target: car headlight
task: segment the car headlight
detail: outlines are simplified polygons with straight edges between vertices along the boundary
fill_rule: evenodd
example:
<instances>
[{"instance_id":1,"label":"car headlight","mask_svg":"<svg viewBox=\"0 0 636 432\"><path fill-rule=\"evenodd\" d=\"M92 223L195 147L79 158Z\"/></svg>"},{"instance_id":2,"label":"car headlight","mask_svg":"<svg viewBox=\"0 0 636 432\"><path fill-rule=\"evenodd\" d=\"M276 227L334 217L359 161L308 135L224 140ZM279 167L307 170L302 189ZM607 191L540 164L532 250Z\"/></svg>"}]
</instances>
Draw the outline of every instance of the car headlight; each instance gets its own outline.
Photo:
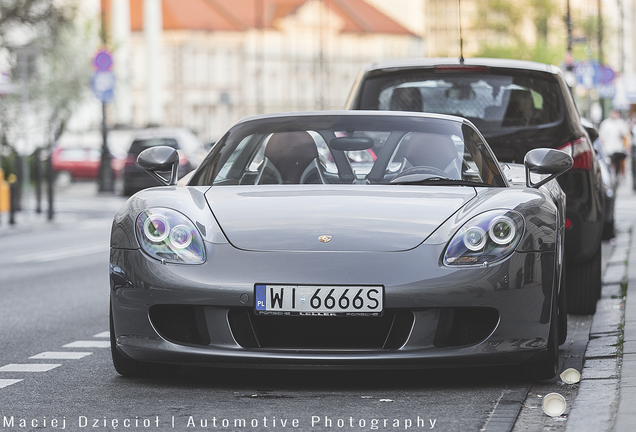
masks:
<instances>
[{"instance_id":1,"label":"car headlight","mask_svg":"<svg viewBox=\"0 0 636 432\"><path fill-rule=\"evenodd\" d=\"M154 208L143 211L137 218L137 233L143 250L150 256L163 262L186 264L202 264L205 260L205 250L202 237L192 222L184 215L174 210L163 208Z\"/></svg>"},{"instance_id":2,"label":"car headlight","mask_svg":"<svg viewBox=\"0 0 636 432\"><path fill-rule=\"evenodd\" d=\"M481 214L471 219L453 236L446 249L443 259L444 265L455 266L480 265L489 264L503 259L511 254L522 237L524 230L524 219L520 214L514 211L500 210L493 210Z\"/></svg>"}]
</instances>

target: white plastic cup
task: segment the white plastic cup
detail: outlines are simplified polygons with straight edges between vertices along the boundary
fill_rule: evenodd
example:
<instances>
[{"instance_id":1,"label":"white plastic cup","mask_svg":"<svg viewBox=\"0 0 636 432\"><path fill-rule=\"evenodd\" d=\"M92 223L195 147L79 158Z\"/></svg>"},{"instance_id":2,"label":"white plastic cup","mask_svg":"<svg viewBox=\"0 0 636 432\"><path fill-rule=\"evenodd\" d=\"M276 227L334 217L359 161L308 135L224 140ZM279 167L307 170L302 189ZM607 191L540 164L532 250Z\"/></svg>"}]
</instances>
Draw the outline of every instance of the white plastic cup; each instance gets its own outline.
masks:
<instances>
[{"instance_id":1,"label":"white plastic cup","mask_svg":"<svg viewBox=\"0 0 636 432\"><path fill-rule=\"evenodd\" d=\"M579 371L573 368L569 368L565 370L559 375L561 379L564 383L569 384L574 384L579 382L581 377Z\"/></svg>"},{"instance_id":2,"label":"white plastic cup","mask_svg":"<svg viewBox=\"0 0 636 432\"><path fill-rule=\"evenodd\" d=\"M566 407L566 403L565 398L561 395L557 393L548 393L543 399L542 406L543 412L549 416L553 417L557 417L562 415L565 411Z\"/></svg>"}]
</instances>

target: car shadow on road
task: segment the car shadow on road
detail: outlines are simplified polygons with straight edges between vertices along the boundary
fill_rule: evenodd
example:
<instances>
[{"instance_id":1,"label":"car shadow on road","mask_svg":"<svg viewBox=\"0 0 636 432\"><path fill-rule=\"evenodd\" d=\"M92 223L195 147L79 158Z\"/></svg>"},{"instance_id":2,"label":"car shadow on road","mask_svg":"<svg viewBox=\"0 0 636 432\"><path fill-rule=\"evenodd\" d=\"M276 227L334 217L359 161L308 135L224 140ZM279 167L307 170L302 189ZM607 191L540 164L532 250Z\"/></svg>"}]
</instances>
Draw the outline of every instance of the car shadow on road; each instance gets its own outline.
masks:
<instances>
[{"instance_id":1,"label":"car shadow on road","mask_svg":"<svg viewBox=\"0 0 636 432\"><path fill-rule=\"evenodd\" d=\"M474 387L528 383L518 366L499 366L497 367L471 367L431 369L379 370L305 370L283 369L272 370L268 369L234 369L199 367L183 367L179 374L173 377L147 378L143 380L154 385L181 389L196 388L232 389L236 390L263 389L270 391L291 390L295 391L312 390L346 390L401 389L423 388Z\"/></svg>"}]
</instances>

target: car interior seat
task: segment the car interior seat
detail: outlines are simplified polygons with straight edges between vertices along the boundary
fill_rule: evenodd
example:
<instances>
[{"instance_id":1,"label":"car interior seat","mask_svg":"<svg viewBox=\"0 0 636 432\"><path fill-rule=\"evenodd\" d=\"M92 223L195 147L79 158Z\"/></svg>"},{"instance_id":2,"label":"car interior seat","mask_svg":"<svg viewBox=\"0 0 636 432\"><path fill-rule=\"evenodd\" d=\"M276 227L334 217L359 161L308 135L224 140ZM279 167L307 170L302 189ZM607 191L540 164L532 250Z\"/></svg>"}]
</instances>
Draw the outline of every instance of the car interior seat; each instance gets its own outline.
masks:
<instances>
[{"instance_id":1,"label":"car interior seat","mask_svg":"<svg viewBox=\"0 0 636 432\"><path fill-rule=\"evenodd\" d=\"M507 107L503 119L502 126L526 126L531 124L535 110L532 95L528 90L514 89L510 91L510 95Z\"/></svg>"},{"instance_id":2,"label":"car interior seat","mask_svg":"<svg viewBox=\"0 0 636 432\"><path fill-rule=\"evenodd\" d=\"M443 171L448 178L457 179L461 179L460 163L458 161L458 152L454 142L450 136L431 133L414 133L404 138L399 150L403 159L403 169L414 167L431 167Z\"/></svg>"},{"instance_id":3,"label":"car interior seat","mask_svg":"<svg viewBox=\"0 0 636 432\"><path fill-rule=\"evenodd\" d=\"M423 112L423 100L419 88L415 87L398 87L393 90L390 101L390 110L395 111L404 111Z\"/></svg>"},{"instance_id":4,"label":"car interior seat","mask_svg":"<svg viewBox=\"0 0 636 432\"><path fill-rule=\"evenodd\" d=\"M319 160L319 154L314 140L309 133L302 131L274 133L269 139L264 152L264 160L255 184L290 184L313 183L324 183Z\"/></svg>"}]
</instances>

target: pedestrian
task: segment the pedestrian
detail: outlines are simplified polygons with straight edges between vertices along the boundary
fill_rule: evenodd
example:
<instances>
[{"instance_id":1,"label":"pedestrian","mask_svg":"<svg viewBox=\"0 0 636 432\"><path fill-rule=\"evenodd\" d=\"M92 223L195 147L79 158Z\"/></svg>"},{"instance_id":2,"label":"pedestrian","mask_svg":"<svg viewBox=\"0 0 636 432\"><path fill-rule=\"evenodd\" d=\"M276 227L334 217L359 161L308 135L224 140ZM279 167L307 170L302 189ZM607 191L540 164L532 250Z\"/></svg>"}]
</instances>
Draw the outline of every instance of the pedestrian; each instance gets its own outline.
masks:
<instances>
[{"instance_id":1,"label":"pedestrian","mask_svg":"<svg viewBox=\"0 0 636 432\"><path fill-rule=\"evenodd\" d=\"M631 161L632 183L632 189L636 191L636 119L632 116L630 124L631 134Z\"/></svg>"},{"instance_id":2,"label":"pedestrian","mask_svg":"<svg viewBox=\"0 0 636 432\"><path fill-rule=\"evenodd\" d=\"M605 153L610 158L612 166L616 174L617 181L624 173L624 161L627 155L628 150L631 145L631 135L627 124L623 119L617 110L613 109L610 112L610 116L601 122L599 130L599 136Z\"/></svg>"}]
</instances>

